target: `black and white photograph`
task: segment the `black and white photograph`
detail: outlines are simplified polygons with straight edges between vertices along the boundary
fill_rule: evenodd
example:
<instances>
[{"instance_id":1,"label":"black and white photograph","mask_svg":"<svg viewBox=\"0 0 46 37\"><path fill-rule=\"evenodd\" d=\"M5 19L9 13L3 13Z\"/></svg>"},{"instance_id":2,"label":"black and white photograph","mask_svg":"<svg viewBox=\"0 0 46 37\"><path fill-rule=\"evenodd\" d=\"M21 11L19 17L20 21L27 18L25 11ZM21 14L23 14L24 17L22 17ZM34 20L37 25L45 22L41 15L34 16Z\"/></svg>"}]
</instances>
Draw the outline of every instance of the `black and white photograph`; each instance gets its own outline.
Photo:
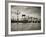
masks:
<instances>
[{"instance_id":1,"label":"black and white photograph","mask_svg":"<svg viewBox=\"0 0 46 37\"><path fill-rule=\"evenodd\" d=\"M16 3L18 4L14 3L10 3L9 6L9 10L8 8L9 12L8 14L9 16L8 15L9 19L7 20L10 20L9 25L9 30L12 32L17 32L17 34L20 30L21 34L24 30L25 32L28 31L30 32L30 30L32 34L33 33L38 31L40 31L38 32L43 31L43 19L42 14L43 16L43 12L42 9L43 11L43 6L42 5L30 4L20 4ZM32 31L33 31L33 32L32 33Z\"/></svg>"},{"instance_id":2,"label":"black and white photograph","mask_svg":"<svg viewBox=\"0 0 46 37\"><path fill-rule=\"evenodd\" d=\"M25 31L32 30L40 30L41 28L41 7L37 7L27 6L21 6L11 5L11 31L23 31L27 30Z\"/></svg>"}]
</instances>

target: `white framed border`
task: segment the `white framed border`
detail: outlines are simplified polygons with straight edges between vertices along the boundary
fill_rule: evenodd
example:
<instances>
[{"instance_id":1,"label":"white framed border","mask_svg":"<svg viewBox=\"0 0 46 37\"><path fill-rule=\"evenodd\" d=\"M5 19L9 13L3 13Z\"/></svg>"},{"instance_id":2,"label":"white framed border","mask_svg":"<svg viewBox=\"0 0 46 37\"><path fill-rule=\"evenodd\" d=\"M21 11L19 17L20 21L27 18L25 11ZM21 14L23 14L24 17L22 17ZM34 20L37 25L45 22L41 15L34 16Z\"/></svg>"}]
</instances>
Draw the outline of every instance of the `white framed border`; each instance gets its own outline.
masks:
<instances>
[{"instance_id":1,"label":"white framed border","mask_svg":"<svg viewBox=\"0 0 46 37\"><path fill-rule=\"evenodd\" d=\"M41 4L31 4L19 3L8 3L8 34L19 34L30 33L42 33L43 31L43 5ZM41 30L38 30L32 31L33 30L29 31L12 31L11 33L11 5L15 5L24 6L30 6L41 7Z\"/></svg>"}]
</instances>

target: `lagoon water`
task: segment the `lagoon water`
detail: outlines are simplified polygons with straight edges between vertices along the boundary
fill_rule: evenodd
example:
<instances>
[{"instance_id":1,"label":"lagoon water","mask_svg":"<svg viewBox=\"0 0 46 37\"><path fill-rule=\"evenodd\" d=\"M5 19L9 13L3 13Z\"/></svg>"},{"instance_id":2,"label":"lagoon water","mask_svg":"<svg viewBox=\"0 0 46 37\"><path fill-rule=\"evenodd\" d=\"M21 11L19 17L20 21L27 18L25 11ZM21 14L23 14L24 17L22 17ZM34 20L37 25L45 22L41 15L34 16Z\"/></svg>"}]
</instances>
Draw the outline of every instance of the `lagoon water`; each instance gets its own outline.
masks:
<instances>
[{"instance_id":1,"label":"lagoon water","mask_svg":"<svg viewBox=\"0 0 46 37\"><path fill-rule=\"evenodd\" d=\"M41 23L17 23L19 24L15 23L11 23L11 31L24 31L35 30L40 30L41 28Z\"/></svg>"}]
</instances>

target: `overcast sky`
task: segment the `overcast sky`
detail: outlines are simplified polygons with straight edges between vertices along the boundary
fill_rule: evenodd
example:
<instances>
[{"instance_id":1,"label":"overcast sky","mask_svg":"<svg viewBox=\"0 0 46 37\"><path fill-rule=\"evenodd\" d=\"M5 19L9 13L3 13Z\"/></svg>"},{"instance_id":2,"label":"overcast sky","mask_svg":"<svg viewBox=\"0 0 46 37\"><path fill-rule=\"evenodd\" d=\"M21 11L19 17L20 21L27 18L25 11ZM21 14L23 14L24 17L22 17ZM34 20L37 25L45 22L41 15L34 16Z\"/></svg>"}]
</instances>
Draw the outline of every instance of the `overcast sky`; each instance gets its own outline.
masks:
<instances>
[{"instance_id":1,"label":"overcast sky","mask_svg":"<svg viewBox=\"0 0 46 37\"><path fill-rule=\"evenodd\" d=\"M37 7L25 6L11 6L11 8L12 16L16 17L16 13L18 9L20 13L19 15L20 19L22 16L20 15L25 14L28 16L28 15L32 17L35 17L40 18L41 14L41 7Z\"/></svg>"}]
</instances>

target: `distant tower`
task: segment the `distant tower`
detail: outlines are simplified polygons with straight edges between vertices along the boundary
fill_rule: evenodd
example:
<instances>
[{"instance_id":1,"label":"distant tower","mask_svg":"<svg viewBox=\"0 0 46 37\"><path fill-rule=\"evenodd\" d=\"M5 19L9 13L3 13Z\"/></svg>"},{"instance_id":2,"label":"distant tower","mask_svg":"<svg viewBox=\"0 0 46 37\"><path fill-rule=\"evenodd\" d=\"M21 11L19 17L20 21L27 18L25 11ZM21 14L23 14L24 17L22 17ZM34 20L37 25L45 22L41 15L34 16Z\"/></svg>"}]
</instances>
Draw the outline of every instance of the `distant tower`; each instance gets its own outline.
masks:
<instances>
[{"instance_id":1,"label":"distant tower","mask_svg":"<svg viewBox=\"0 0 46 37\"><path fill-rule=\"evenodd\" d=\"M14 13L17 15L17 24L19 20L19 15L20 13L18 9L17 12Z\"/></svg>"},{"instance_id":2,"label":"distant tower","mask_svg":"<svg viewBox=\"0 0 46 37\"><path fill-rule=\"evenodd\" d=\"M22 14L22 19L24 19L26 15L24 14Z\"/></svg>"}]
</instances>

